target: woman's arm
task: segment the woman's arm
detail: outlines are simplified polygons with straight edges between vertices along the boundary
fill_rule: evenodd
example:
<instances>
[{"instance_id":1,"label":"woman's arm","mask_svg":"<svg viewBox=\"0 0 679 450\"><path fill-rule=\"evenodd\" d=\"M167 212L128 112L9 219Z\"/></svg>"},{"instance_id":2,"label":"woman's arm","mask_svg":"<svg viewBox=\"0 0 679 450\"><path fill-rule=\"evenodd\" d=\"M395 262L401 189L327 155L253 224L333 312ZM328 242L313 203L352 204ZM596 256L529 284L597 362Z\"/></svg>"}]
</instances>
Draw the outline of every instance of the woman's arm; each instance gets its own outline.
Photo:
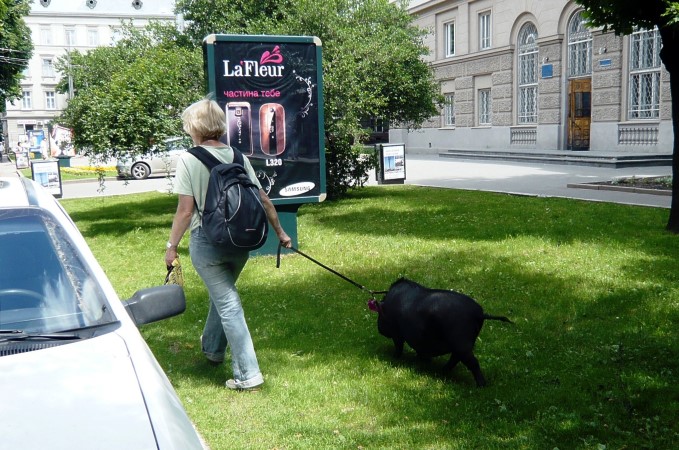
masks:
<instances>
[{"instance_id":1,"label":"woman's arm","mask_svg":"<svg viewBox=\"0 0 679 450\"><path fill-rule=\"evenodd\" d=\"M177 248L184 234L190 225L194 209L194 200L193 196L184 195L180 194L178 202L177 210L174 217L171 231L165 256L165 262L169 267L173 261L177 256Z\"/></svg>"},{"instance_id":2,"label":"woman's arm","mask_svg":"<svg viewBox=\"0 0 679 450\"><path fill-rule=\"evenodd\" d=\"M291 239L283 229L282 227L275 207L266 193L262 188L259 192L269 223L273 228L280 242L284 247L289 248L293 245Z\"/></svg>"}]
</instances>

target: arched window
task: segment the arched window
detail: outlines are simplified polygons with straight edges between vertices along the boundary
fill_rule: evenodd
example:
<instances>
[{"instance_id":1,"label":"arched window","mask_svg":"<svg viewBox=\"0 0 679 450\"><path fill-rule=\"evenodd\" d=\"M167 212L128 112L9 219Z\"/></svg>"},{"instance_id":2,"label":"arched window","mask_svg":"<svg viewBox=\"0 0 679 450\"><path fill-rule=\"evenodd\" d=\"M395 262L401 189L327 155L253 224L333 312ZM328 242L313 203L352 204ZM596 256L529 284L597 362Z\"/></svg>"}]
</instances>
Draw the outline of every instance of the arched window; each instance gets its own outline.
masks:
<instances>
[{"instance_id":1,"label":"arched window","mask_svg":"<svg viewBox=\"0 0 679 450\"><path fill-rule=\"evenodd\" d=\"M568 73L571 78L591 75L592 71L592 37L590 32L587 28L586 23L581 10L573 15L569 22L568 31Z\"/></svg>"},{"instance_id":2,"label":"arched window","mask_svg":"<svg viewBox=\"0 0 679 450\"><path fill-rule=\"evenodd\" d=\"M518 122L524 124L537 122L537 104L538 62L537 28L531 23L526 23L520 30L518 36L518 105L519 109L518 118Z\"/></svg>"}]
</instances>

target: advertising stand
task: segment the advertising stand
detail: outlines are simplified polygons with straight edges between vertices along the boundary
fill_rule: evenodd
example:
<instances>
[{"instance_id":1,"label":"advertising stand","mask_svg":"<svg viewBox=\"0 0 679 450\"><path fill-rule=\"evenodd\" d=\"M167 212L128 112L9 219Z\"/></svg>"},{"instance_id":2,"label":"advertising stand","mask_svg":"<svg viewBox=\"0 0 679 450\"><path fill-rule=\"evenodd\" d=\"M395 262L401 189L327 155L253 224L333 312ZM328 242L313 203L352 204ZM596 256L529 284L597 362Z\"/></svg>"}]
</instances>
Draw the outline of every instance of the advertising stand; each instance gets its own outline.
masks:
<instances>
[{"instance_id":1,"label":"advertising stand","mask_svg":"<svg viewBox=\"0 0 679 450\"><path fill-rule=\"evenodd\" d=\"M29 160L30 162L29 153L27 152L21 151L15 153L15 165L17 169L25 169L29 167Z\"/></svg>"},{"instance_id":2,"label":"advertising stand","mask_svg":"<svg viewBox=\"0 0 679 450\"><path fill-rule=\"evenodd\" d=\"M32 161L31 163L32 179L41 185L57 198L61 198L63 193L62 190L62 183L59 162L56 160L46 160L42 161Z\"/></svg>"},{"instance_id":3,"label":"advertising stand","mask_svg":"<svg viewBox=\"0 0 679 450\"><path fill-rule=\"evenodd\" d=\"M208 91L224 110L228 131L221 140L247 156L256 172L261 185L276 207L283 227L297 247L297 211L301 204L324 201L326 194L321 55L321 44L319 38L287 36L216 35L209 35L204 39L203 48ZM271 230L267 242L257 253L272 254L277 251L278 239Z\"/></svg>"},{"instance_id":4,"label":"advertising stand","mask_svg":"<svg viewBox=\"0 0 679 450\"><path fill-rule=\"evenodd\" d=\"M405 144L380 144L378 147L378 167L376 172L378 184L404 184L406 177L405 150Z\"/></svg>"}]
</instances>

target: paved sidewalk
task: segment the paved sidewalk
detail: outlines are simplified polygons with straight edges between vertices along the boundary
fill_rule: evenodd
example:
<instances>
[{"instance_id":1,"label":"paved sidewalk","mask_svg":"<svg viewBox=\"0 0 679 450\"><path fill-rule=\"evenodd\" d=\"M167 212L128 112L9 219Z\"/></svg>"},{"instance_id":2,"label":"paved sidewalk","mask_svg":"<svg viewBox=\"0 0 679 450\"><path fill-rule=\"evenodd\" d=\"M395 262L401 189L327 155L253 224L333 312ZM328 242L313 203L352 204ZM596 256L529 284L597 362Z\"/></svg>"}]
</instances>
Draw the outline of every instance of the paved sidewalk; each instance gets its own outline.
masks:
<instances>
[{"instance_id":1,"label":"paved sidewalk","mask_svg":"<svg viewBox=\"0 0 679 450\"><path fill-rule=\"evenodd\" d=\"M499 192L533 196L560 197L666 208L670 208L671 196L616 191L575 188L570 186L614 179L618 177L639 176L671 176L671 166L651 167L611 168L571 165L488 161L442 158L437 155L406 154L406 184L435 187ZM153 191L167 192L172 190L171 178L161 177L144 180L125 181L107 178L102 192L98 182L63 182L63 198L95 197L104 195L120 195ZM13 163L0 163L0 176L17 176ZM73 166L89 164L86 158L75 158L70 161ZM369 185L376 185L375 176L371 173Z\"/></svg>"},{"instance_id":2,"label":"paved sidewalk","mask_svg":"<svg viewBox=\"0 0 679 450\"><path fill-rule=\"evenodd\" d=\"M645 194L608 190L581 189L568 186L595 182L612 180L619 177L642 176L671 176L671 166L614 168L538 163L523 163L504 161L488 161L442 158L437 155L406 155L406 184L420 185L425 186L499 192L535 196L572 198L577 199L670 208L671 196L665 195ZM370 184L376 184L372 175Z\"/></svg>"}]
</instances>

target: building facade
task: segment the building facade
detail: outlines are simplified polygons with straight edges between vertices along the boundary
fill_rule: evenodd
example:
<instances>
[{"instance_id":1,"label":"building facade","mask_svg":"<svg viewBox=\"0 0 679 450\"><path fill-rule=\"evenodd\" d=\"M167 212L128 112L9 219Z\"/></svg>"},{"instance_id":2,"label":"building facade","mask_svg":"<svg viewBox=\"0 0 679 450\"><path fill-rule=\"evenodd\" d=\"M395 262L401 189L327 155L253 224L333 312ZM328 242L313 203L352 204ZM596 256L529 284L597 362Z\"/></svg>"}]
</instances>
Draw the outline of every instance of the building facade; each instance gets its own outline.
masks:
<instances>
[{"instance_id":1,"label":"building facade","mask_svg":"<svg viewBox=\"0 0 679 450\"><path fill-rule=\"evenodd\" d=\"M426 43L431 51L428 58L446 101L439 117L434 117L419 130L391 129L390 142L404 142L411 153L433 153L447 150L528 149L557 151L580 150L612 152L671 154L673 141L669 76L659 58L661 40L657 30L640 30L629 36L617 36L613 33L587 27L580 5L568 0L413 0L408 7L416 25L427 31Z\"/></svg>"},{"instance_id":2,"label":"building facade","mask_svg":"<svg viewBox=\"0 0 679 450\"><path fill-rule=\"evenodd\" d=\"M60 94L55 90L60 77L55 68L56 60L71 50L87 51L99 46L113 45L118 37L122 22L130 22L135 26L143 27L151 20L175 20L174 10L174 0L129 0L123 1L101 0L33 0L30 13L24 20L31 31L34 51L28 67L24 72L21 83L23 95L21 99L6 104L6 112L2 118L2 130L5 142L9 149L14 149L19 142L28 142L32 148L36 143L30 143L32 135L48 141L48 125L66 106L70 94Z\"/></svg>"}]
</instances>

